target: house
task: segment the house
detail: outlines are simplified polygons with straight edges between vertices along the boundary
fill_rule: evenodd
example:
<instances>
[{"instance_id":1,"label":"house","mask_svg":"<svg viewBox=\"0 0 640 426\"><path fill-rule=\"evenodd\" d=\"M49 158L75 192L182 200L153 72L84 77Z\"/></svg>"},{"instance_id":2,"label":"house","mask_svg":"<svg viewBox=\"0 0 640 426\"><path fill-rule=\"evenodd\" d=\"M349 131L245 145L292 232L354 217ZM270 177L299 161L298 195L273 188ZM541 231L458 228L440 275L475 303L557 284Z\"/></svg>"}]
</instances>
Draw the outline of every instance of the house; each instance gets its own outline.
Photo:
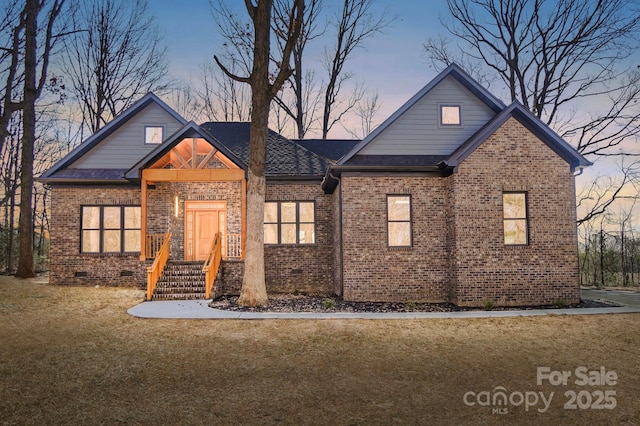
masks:
<instances>
[{"instance_id":1,"label":"house","mask_svg":"<svg viewBox=\"0 0 640 426\"><path fill-rule=\"evenodd\" d=\"M478 306L489 301L501 305L534 305L579 301L574 175L591 163L518 103L505 105L456 65L450 65L362 141L291 140L271 131L268 138L267 187L264 221L266 278L268 292L334 293L352 301L406 301L451 302L464 306ZM246 199L249 123L196 123L186 121L152 93L147 95L88 139L39 178L52 186L50 282L58 284L148 285L148 297L161 297L161 282L176 286L177 277L202 274L203 268L210 271L203 289L198 283L198 296L238 292L243 278Z\"/></svg>"}]
</instances>

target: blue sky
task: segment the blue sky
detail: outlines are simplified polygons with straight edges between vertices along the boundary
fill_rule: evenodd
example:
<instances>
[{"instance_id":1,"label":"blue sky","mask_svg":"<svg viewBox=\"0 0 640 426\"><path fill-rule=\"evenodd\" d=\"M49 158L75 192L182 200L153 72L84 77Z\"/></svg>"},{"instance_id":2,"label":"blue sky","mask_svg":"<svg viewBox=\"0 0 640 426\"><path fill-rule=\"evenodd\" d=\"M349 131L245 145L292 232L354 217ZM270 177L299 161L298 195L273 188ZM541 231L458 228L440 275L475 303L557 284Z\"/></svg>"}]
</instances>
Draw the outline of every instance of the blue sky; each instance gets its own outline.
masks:
<instances>
[{"instance_id":1,"label":"blue sky","mask_svg":"<svg viewBox=\"0 0 640 426\"><path fill-rule=\"evenodd\" d=\"M378 119L382 121L425 85L436 75L435 71L429 68L422 52L422 45L426 38L444 32L439 20L440 16L446 13L446 2L429 2L378 0L376 4L380 10L387 9L388 16L395 16L396 20L381 34L367 41L366 49L358 50L349 63L349 70L353 72L357 80L366 84L370 89L377 90L382 107ZM221 40L211 14L209 0L184 0L180 2L173 0L149 0L149 7L156 17L158 25L169 47L170 69L174 77L188 79L189 75L197 79L200 65L211 60L214 54L221 52ZM229 4L237 4L240 13L246 14L242 0L228 0ZM332 0L324 0L328 5Z\"/></svg>"}]
</instances>

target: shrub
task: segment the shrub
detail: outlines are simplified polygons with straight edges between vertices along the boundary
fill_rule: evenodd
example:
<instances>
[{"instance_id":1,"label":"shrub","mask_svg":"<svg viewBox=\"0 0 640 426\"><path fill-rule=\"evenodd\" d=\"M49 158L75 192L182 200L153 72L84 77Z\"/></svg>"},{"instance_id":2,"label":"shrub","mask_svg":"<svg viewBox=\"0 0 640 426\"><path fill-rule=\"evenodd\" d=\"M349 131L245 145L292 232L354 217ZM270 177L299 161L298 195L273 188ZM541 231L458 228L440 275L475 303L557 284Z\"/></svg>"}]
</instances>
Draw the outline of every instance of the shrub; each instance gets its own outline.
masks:
<instances>
[{"instance_id":1,"label":"shrub","mask_svg":"<svg viewBox=\"0 0 640 426\"><path fill-rule=\"evenodd\" d=\"M333 299L327 298L322 301L322 304L325 309L333 309L335 305L335 303Z\"/></svg>"},{"instance_id":2,"label":"shrub","mask_svg":"<svg viewBox=\"0 0 640 426\"><path fill-rule=\"evenodd\" d=\"M484 304L482 305L484 310L489 311L493 310L496 306L493 300L488 300L482 303Z\"/></svg>"}]
</instances>

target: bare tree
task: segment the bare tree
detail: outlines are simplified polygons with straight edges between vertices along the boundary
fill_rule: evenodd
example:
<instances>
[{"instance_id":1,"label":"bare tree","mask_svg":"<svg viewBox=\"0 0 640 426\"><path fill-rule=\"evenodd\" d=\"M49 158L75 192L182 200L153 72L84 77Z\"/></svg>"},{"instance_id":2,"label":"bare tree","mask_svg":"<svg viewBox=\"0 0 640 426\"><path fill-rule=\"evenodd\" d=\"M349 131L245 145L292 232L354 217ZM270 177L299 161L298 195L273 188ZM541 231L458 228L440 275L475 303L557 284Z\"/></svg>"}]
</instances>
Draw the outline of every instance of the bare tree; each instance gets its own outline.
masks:
<instances>
[{"instance_id":1,"label":"bare tree","mask_svg":"<svg viewBox=\"0 0 640 426\"><path fill-rule=\"evenodd\" d=\"M201 77L202 89L196 89L196 94L198 101L203 106L202 113L207 120L216 121L249 121L251 114L251 92L248 86L230 78L225 74L220 72L220 67L216 68L210 64L204 64L201 69ZM228 70L235 75L243 72L232 64L235 62L230 58L226 60L227 56L224 60L225 63L231 63Z\"/></svg>"},{"instance_id":2,"label":"bare tree","mask_svg":"<svg viewBox=\"0 0 640 426\"><path fill-rule=\"evenodd\" d=\"M8 128L13 114L21 109L22 105L18 100L21 94L21 85L23 84L24 74L20 72L20 68L23 62L23 57L21 47L24 42L24 32L26 21L23 15L23 9L20 5L19 0L14 0L5 4L3 12L3 18L0 22L0 35L2 38L2 46L0 46L0 70L4 83L3 89L0 93L2 104L0 108L0 152L8 136Z\"/></svg>"},{"instance_id":3,"label":"bare tree","mask_svg":"<svg viewBox=\"0 0 640 426\"><path fill-rule=\"evenodd\" d=\"M298 138L303 138L317 119L316 114L319 110L322 96L316 78L316 72L312 69L307 69L304 65L306 49L310 42L320 37L325 33L326 25L320 25L319 21L323 8L323 0L311 0L306 3L300 36L295 44L292 54L292 74L288 82L289 88L285 87L275 100L279 108L295 121L295 132ZM276 6L276 15L281 14L280 8ZM279 43L287 41L278 39ZM282 119L277 121L282 124Z\"/></svg>"},{"instance_id":4,"label":"bare tree","mask_svg":"<svg viewBox=\"0 0 640 426\"><path fill-rule=\"evenodd\" d=\"M348 127L343 123L341 123L344 129L356 139L360 139L365 137L375 128L375 118L380 109L379 97L378 92L363 97L357 104L354 109L355 114L359 120L359 125L357 130L354 130L353 126Z\"/></svg>"},{"instance_id":5,"label":"bare tree","mask_svg":"<svg viewBox=\"0 0 640 426\"><path fill-rule=\"evenodd\" d=\"M345 82L351 78L352 74L345 71L344 67L348 60L358 48L362 48L365 41L377 33L381 32L391 21L385 14L377 15L373 10L374 0L344 0L342 10L335 18L336 41L334 46L325 50L324 66L328 74L328 80L324 92L324 102L322 118L322 138L326 139L331 128L349 111L353 108L362 97L364 93L357 88L347 102L341 107L340 111L335 111L339 101Z\"/></svg>"},{"instance_id":6,"label":"bare tree","mask_svg":"<svg viewBox=\"0 0 640 426\"><path fill-rule=\"evenodd\" d=\"M14 272L14 252L16 229L16 216L19 184L20 166L20 156L22 133L22 127L21 114L17 113L12 115L10 122L8 123L7 136L8 140L0 151L0 179L2 179L4 197L0 200L0 204L3 208L3 223L2 230L5 235L1 239L4 244L0 258L4 258L4 264L5 270L9 273Z\"/></svg>"},{"instance_id":7,"label":"bare tree","mask_svg":"<svg viewBox=\"0 0 640 426\"><path fill-rule=\"evenodd\" d=\"M636 3L628 0L615 0L604 2L586 2L578 0L561 0L557 1L541 0L446 0L454 23L444 25L463 44L464 54L484 64L500 77L507 87L511 101L518 100L538 117L550 124L554 123L560 108L574 99L599 96L605 93L613 93L619 88L619 84L608 90L604 87L628 73L628 69L618 67L618 63L629 57L637 46L636 37L640 29L640 16Z\"/></svg>"},{"instance_id":8,"label":"bare tree","mask_svg":"<svg viewBox=\"0 0 640 426\"><path fill-rule=\"evenodd\" d=\"M64 0L55 0L51 3L43 27L39 25L38 16L45 8L46 1L32 0L26 0L22 16L24 20L24 85L22 105L23 123L23 133L21 153L21 188L19 230L20 238L19 261L16 276L22 278L29 278L35 276L33 257L34 236L32 203L33 185L34 147L36 136L36 102L40 96L47 79L48 66L54 37L54 24L60 13L64 4ZM39 50L38 45L38 32L44 32L43 47ZM37 60L40 52L41 60Z\"/></svg>"},{"instance_id":9,"label":"bare tree","mask_svg":"<svg viewBox=\"0 0 640 426\"><path fill-rule=\"evenodd\" d=\"M511 101L519 101L535 115L551 126L562 136L572 141L580 153L592 157L640 155L634 143L640 131L640 110L636 105L640 92L640 75L626 60L637 50L640 33L640 12L637 2L626 0L587 2L578 0L446 0L452 20L443 24L460 43L457 55L446 46L446 39L429 39L425 45L426 52L436 67L444 66L453 61L461 63L474 75L481 75L487 81L502 81ZM603 197L595 210L586 213L581 222L605 211L622 189L618 187ZM626 175L622 180L624 185L635 177ZM581 107L586 103L591 103L590 112Z\"/></svg>"},{"instance_id":10,"label":"bare tree","mask_svg":"<svg viewBox=\"0 0 640 426\"><path fill-rule=\"evenodd\" d=\"M182 116L188 120L198 121L202 119L204 115L202 110L203 106L199 99L198 92L188 84L178 84L171 92L168 97L167 103L172 106L172 108Z\"/></svg>"},{"instance_id":11,"label":"bare tree","mask_svg":"<svg viewBox=\"0 0 640 426\"><path fill-rule=\"evenodd\" d=\"M291 75L290 59L292 50L299 36L304 8L304 0L293 0L285 19L276 22L272 21L273 0L244 0L253 30L253 58L251 72L247 77L234 74L222 64L218 58L213 57L222 70L232 79L248 84L251 88L252 96L247 193L247 232L245 268L239 304L246 306L268 306L268 299L266 291L264 263L264 232L263 227L265 195L266 189L265 172L269 114L271 102L284 83ZM272 69L271 64L271 45L272 27L279 34L283 34L287 42L281 46L280 58Z\"/></svg>"},{"instance_id":12,"label":"bare tree","mask_svg":"<svg viewBox=\"0 0 640 426\"><path fill-rule=\"evenodd\" d=\"M79 103L82 113L83 122L92 132L96 131L146 93L151 91L161 94L169 91L170 85L166 78L168 68L165 48L148 7L146 0L74 0L72 16L74 31L70 36L65 38L65 56L61 66L68 78L73 92Z\"/></svg>"},{"instance_id":13,"label":"bare tree","mask_svg":"<svg viewBox=\"0 0 640 426\"><path fill-rule=\"evenodd\" d=\"M301 34L292 52L292 75L275 98L279 111L283 111L294 123L294 134L301 139L317 125L321 130L322 137L326 139L330 130L355 108L366 92L360 84L348 84L355 74L346 71L346 65L357 49L363 48L366 42L392 22L386 13L379 14L374 11L375 0L345 0L337 3L342 9L335 11L324 7L323 0L311 0L306 2ZM228 53L233 59L226 59L234 67L242 72L249 69L249 55L253 45L247 25L224 3L217 1L212 6L213 16L220 28ZM332 46L324 48L323 71L308 66L305 61L310 44L319 40L326 41ZM287 0L276 0L274 4L274 22L284 22L289 12ZM286 44L286 34L275 31L275 39L281 47ZM286 128L285 115L277 117L276 125L281 128ZM325 81L319 78L321 72L327 73ZM323 23L325 17L330 24Z\"/></svg>"}]
</instances>

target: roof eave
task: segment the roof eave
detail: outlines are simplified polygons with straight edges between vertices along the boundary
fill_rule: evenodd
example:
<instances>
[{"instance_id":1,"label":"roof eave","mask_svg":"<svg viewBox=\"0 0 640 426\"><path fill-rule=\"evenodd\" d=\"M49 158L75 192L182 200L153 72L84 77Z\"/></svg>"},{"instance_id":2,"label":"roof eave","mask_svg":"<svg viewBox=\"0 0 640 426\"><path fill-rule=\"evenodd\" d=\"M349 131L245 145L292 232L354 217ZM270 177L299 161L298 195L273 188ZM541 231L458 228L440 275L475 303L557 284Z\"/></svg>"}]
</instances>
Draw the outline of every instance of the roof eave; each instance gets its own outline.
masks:
<instances>
[{"instance_id":1,"label":"roof eave","mask_svg":"<svg viewBox=\"0 0 640 426\"><path fill-rule=\"evenodd\" d=\"M401 116L447 77L452 76L459 82L487 105L495 112L498 113L505 108L505 104L477 82L459 66L456 64L451 64L404 104L343 157L338 160L336 164L341 165L354 156L392 124Z\"/></svg>"},{"instance_id":2,"label":"roof eave","mask_svg":"<svg viewBox=\"0 0 640 426\"><path fill-rule=\"evenodd\" d=\"M132 182L126 179L103 179L99 180L93 179L71 178L37 178L36 180L44 184L52 185L59 184L96 184L94 185L113 184L124 185L132 183Z\"/></svg>"},{"instance_id":3,"label":"roof eave","mask_svg":"<svg viewBox=\"0 0 640 426\"><path fill-rule=\"evenodd\" d=\"M188 122L158 97L154 94L150 92L143 97L126 110L88 138L42 174L42 177L47 178L57 171L71 164L123 125L140 111L153 102L157 104L178 121L184 125Z\"/></svg>"},{"instance_id":4,"label":"roof eave","mask_svg":"<svg viewBox=\"0 0 640 426\"><path fill-rule=\"evenodd\" d=\"M451 167L456 167L473 152L481 144L488 138L511 117L513 117L537 137L541 140L570 165L572 172L579 168L588 167L591 163L549 127L532 114L518 102L514 102L502 111L468 140L452 153L451 156L444 162Z\"/></svg>"},{"instance_id":5,"label":"roof eave","mask_svg":"<svg viewBox=\"0 0 640 426\"><path fill-rule=\"evenodd\" d=\"M195 137L200 137L204 139L214 148L219 151L228 158L235 164L246 172L247 166L219 141L213 136L192 121L187 123L180 129L166 139L167 140L140 160L125 173L125 178L133 182L139 182L141 178L141 173L143 169L147 168L172 149L181 141L186 138Z\"/></svg>"},{"instance_id":6,"label":"roof eave","mask_svg":"<svg viewBox=\"0 0 640 426\"><path fill-rule=\"evenodd\" d=\"M360 165L356 166L346 165L330 165L322 180L321 187L326 194L333 193L340 181L343 172L347 172L378 173L382 172L391 173L433 173L444 177L448 176L453 172L453 168L442 162L437 165L408 166Z\"/></svg>"}]
</instances>

